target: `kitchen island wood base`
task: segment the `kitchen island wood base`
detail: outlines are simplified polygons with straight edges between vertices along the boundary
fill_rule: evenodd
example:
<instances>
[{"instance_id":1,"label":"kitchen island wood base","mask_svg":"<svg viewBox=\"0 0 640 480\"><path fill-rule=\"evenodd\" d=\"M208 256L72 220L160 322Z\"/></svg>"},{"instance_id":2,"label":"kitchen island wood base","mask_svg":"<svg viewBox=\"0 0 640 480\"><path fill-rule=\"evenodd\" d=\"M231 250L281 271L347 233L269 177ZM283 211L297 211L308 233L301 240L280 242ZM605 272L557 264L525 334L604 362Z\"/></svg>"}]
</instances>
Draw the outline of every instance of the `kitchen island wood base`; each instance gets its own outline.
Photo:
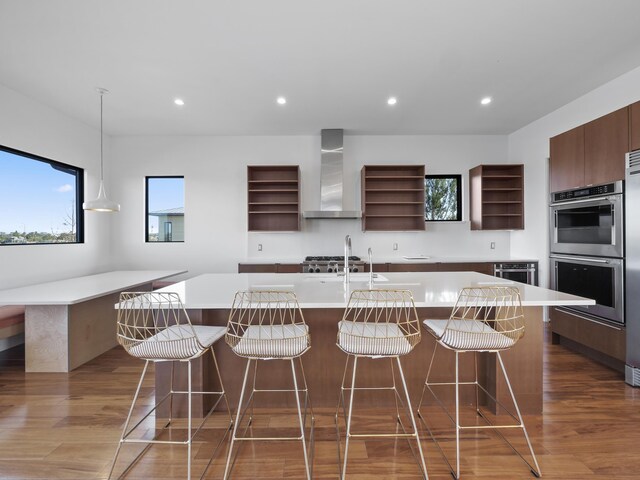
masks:
<instances>
[{"instance_id":1,"label":"kitchen island wood base","mask_svg":"<svg viewBox=\"0 0 640 480\"><path fill-rule=\"evenodd\" d=\"M302 357L313 407L335 407L347 356L336 345L337 325L344 309L328 308L303 308L303 313L310 330L312 348ZM511 350L503 352L503 358L522 414L542 414L542 357L543 335L542 306L523 307L525 318L526 334ZM401 358L414 409L420 399L429 363L436 343L432 336L423 330L422 342L408 355ZM232 408L236 408L247 359L236 356L222 340L214 346L224 383ZM510 409L512 404L498 363L494 354L479 354L479 375L484 386ZM273 360L260 363L257 388L290 388L292 381L289 361ZM356 385L363 386L392 382L390 359L363 359L359 365ZM205 388L215 389L213 364L209 355L194 361L194 389ZM455 353L439 346L435 362L435 380L453 381ZM229 311L224 309L189 310L193 324L200 324L226 326ZM363 391L357 393L355 401L358 407L395 406L392 393L375 393ZM273 407L294 407L293 395L261 394L256 401L256 406ZM156 398L161 398L169 390L170 364L157 364L156 373ZM462 355L460 369L461 381L474 380L473 353ZM448 318L451 308L418 308L419 318ZM464 402L470 404L475 401L474 387L461 387L461 395ZM194 415L199 415L210 406L207 399L195 397ZM186 367L176 369L175 381L178 388L186 384ZM446 391L437 393L445 402L453 404L453 387ZM183 416L185 401L174 402L174 416ZM425 396L429 405L434 404L432 397ZM158 413L167 417L168 407Z\"/></svg>"}]
</instances>

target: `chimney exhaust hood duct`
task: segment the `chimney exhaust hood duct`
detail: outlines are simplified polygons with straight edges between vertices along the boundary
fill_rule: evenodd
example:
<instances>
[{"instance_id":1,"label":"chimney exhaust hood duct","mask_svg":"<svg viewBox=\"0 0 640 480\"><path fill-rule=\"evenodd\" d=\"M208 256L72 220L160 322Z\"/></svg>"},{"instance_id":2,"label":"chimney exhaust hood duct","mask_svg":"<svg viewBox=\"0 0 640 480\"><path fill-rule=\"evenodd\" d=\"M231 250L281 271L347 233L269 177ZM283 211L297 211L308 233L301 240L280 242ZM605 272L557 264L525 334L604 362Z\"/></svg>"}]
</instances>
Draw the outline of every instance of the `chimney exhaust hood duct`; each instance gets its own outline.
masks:
<instances>
[{"instance_id":1,"label":"chimney exhaust hood duct","mask_svg":"<svg viewBox=\"0 0 640 480\"><path fill-rule=\"evenodd\" d=\"M320 210L310 211L305 211L303 214L304 218L311 219L354 219L361 218L361 212L352 210L343 210L343 139L344 133L343 129L323 129L321 132L321 170L320 193Z\"/></svg>"}]
</instances>

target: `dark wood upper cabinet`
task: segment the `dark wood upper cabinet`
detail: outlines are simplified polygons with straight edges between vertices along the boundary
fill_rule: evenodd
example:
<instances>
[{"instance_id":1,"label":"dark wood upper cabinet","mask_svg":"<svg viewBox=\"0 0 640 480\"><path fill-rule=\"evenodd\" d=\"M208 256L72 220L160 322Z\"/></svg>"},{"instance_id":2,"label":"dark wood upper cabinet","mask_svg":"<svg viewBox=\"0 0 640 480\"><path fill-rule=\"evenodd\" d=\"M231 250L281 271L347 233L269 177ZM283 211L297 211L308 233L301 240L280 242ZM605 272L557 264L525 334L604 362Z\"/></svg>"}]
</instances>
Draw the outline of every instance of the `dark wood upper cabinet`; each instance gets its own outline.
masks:
<instances>
[{"instance_id":1,"label":"dark wood upper cabinet","mask_svg":"<svg viewBox=\"0 0 640 480\"><path fill-rule=\"evenodd\" d=\"M362 203L362 227L364 231L412 231L425 229L425 165L365 165L361 171Z\"/></svg>"},{"instance_id":2,"label":"dark wood upper cabinet","mask_svg":"<svg viewBox=\"0 0 640 480\"><path fill-rule=\"evenodd\" d=\"M625 155L630 149L630 143L633 137L633 125L630 131L630 118L633 114L633 106L623 108L556 136L550 139L550 158L549 173L550 191L554 192L611 182L624 179L625 161ZM636 107L636 116L640 123L640 107ZM640 130L635 134L640 137Z\"/></svg>"},{"instance_id":3,"label":"dark wood upper cabinet","mask_svg":"<svg viewBox=\"0 0 640 480\"><path fill-rule=\"evenodd\" d=\"M629 113L628 106L620 109L586 124L584 136L584 152L585 156L584 171L584 185L593 185L611 182L624 179L625 167L625 155L629 150Z\"/></svg>"},{"instance_id":4,"label":"dark wood upper cabinet","mask_svg":"<svg viewBox=\"0 0 640 480\"><path fill-rule=\"evenodd\" d=\"M469 170L470 200L470 216L471 230L515 230L524 228L524 166L520 164L491 164L478 166Z\"/></svg>"},{"instance_id":5,"label":"dark wood upper cabinet","mask_svg":"<svg viewBox=\"0 0 640 480\"><path fill-rule=\"evenodd\" d=\"M549 170L550 192L566 190L579 187L585 185L585 172L584 168L585 146L585 127L582 125L550 139L550 163Z\"/></svg>"},{"instance_id":6,"label":"dark wood upper cabinet","mask_svg":"<svg viewBox=\"0 0 640 480\"><path fill-rule=\"evenodd\" d=\"M299 167L288 165L280 166L262 165L260 166L248 166L247 174L248 180L248 231L300 231L300 216Z\"/></svg>"},{"instance_id":7,"label":"dark wood upper cabinet","mask_svg":"<svg viewBox=\"0 0 640 480\"><path fill-rule=\"evenodd\" d=\"M640 149L640 101L635 103L630 106L630 146L629 150L632 151Z\"/></svg>"}]
</instances>

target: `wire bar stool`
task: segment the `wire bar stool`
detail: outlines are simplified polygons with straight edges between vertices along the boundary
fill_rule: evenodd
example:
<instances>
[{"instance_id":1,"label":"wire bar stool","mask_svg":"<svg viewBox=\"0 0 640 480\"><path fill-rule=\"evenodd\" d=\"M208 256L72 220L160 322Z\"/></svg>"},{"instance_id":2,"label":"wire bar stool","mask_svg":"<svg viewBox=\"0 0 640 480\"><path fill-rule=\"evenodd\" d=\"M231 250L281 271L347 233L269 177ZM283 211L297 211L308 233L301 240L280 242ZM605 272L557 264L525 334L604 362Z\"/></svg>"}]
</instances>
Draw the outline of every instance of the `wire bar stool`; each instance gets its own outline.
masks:
<instances>
[{"instance_id":1,"label":"wire bar stool","mask_svg":"<svg viewBox=\"0 0 640 480\"><path fill-rule=\"evenodd\" d=\"M540 478L541 472L526 429L500 352L512 348L525 333L524 317L518 288L514 287L491 286L462 288L449 319L439 320L424 320L425 329L436 339L436 345L433 352L419 405L417 410L418 416L434 441L455 479L460 479L460 433L464 430L476 430L493 429L527 465L535 476ZM456 457L454 469L420 411L427 388L454 426L456 433ZM477 356L479 352L495 353L517 415L512 413L485 388L478 380L478 363ZM455 382L435 382L430 380L438 345L455 352ZM487 423L483 425L460 425L460 385L473 385L475 389L475 412ZM517 423L500 425L492 422L480 409L479 398L480 391L490 398L506 412ZM498 429L521 428L533 460L533 465L527 461ZM459 355L468 352L474 353L475 381L461 382L459 378ZM455 419L433 390L434 386L455 386Z\"/></svg>"},{"instance_id":2,"label":"wire bar stool","mask_svg":"<svg viewBox=\"0 0 640 480\"><path fill-rule=\"evenodd\" d=\"M187 445L187 479L191 480L192 446L193 440L217 406L224 399L229 417L229 426L217 445L205 469L200 478L203 478L213 458L232 427L232 417L213 347L216 342L224 336L225 327L192 325L188 315L177 293L169 292L122 292L120 296L120 300L117 318L117 340L129 355L144 360L145 364L133 399L111 467L108 478L111 478L122 447L126 443L148 444L121 473L120 478L132 468L152 444ZM175 395L187 395L187 437L181 440L159 440L156 434L153 439L137 438L129 437L160 405L169 400L169 420L161 429L161 433L173 424L173 404ZM142 385L149 366L152 363L171 362L171 380L169 392L160 399L133 427L129 428L134 408L138 400ZM192 362L209 351L211 352L220 388L220 391L192 391ZM194 429L192 414L192 398L193 394L200 395L217 395L213 405L202 419L198 426ZM187 390L174 390L174 369L176 362L187 365Z\"/></svg>"},{"instance_id":3,"label":"wire bar stool","mask_svg":"<svg viewBox=\"0 0 640 480\"><path fill-rule=\"evenodd\" d=\"M341 480L346 477L350 440L372 438L406 438L424 478L428 479L427 469L401 363L400 357L411 352L421 339L420 324L411 292L404 290L354 290L351 294L342 319L338 324L337 345L347 356L335 417L338 445L338 460ZM355 391L385 391L393 391L396 409L396 419L403 432L389 433L352 433L352 421ZM392 385L379 387L356 387L356 376L358 360L364 357L375 359L389 359L392 373ZM338 419L341 408L346 427L344 458L341 462L341 437ZM399 404L405 409L411 421L411 431L407 431L401 420ZM395 367L401 381L403 396L397 389ZM351 381L348 385L347 374L350 362L352 365ZM346 393L349 397L348 408L345 402ZM411 439L415 440L416 446L412 445Z\"/></svg>"},{"instance_id":4,"label":"wire bar stool","mask_svg":"<svg viewBox=\"0 0 640 480\"><path fill-rule=\"evenodd\" d=\"M235 463L234 444L240 441L300 441L302 446L307 480L312 478L314 439L314 417L301 357L310 347L310 335L295 294L288 291L277 291L258 290L237 292L230 312L225 340L235 354L247 359L243 382L225 468L224 479L228 478ZM246 435L254 417L254 401L256 393L274 393L287 392L294 394L300 431L298 436L259 437ZM256 388L256 379L258 375L258 364L259 360L282 360L290 362L293 384L293 389L266 389ZM250 408L249 420L242 434L238 434L239 426ZM245 404L252 362L254 366L249 397ZM308 438L306 434L308 415L310 419L310 430ZM296 372L296 358L298 361L300 373Z\"/></svg>"}]
</instances>

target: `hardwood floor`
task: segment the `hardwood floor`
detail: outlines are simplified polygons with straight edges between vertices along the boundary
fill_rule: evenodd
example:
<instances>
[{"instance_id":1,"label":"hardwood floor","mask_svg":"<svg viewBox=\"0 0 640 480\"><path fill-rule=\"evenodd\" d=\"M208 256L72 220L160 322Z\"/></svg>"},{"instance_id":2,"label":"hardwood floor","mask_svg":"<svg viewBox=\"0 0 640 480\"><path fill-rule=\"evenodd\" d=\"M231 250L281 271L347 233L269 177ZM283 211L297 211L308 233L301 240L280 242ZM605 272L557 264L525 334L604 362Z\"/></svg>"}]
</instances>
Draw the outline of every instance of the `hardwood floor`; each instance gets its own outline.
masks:
<instances>
[{"instance_id":1,"label":"hardwood floor","mask_svg":"<svg viewBox=\"0 0 640 480\"><path fill-rule=\"evenodd\" d=\"M0 477L4 480L23 479L105 479L143 363L130 358L121 349L114 349L70 373L25 374L20 348L0 353ZM545 347L544 380L545 395L544 415L524 418L545 479L627 480L640 478L640 390L625 385L620 374L556 345L551 345L547 338ZM482 432L463 436L461 466L463 479L524 479L533 478L524 464L495 434ZM374 478L421 478L406 440L352 441L347 478L360 480ZM303 478L304 465L300 443L244 444L233 472L233 478L250 479ZM177 479L185 477L186 447L153 446L126 478L135 479ZM337 478L338 474L333 410L316 411L316 432L314 478ZM194 479L198 477L206 465L216 442L224 433L224 419L221 414L208 423L194 448ZM284 431L295 425L294 411L260 410L254 425L256 431L268 426ZM359 411L356 425L378 429L393 428L393 412L385 410ZM424 435L423 442L430 478L438 480L451 478L432 441ZM205 478L221 478L224 467L223 451L213 462ZM445 448L450 451L455 438L434 415L437 432L445 434ZM152 374L142 389L143 402L149 405L154 399ZM125 457L131 458L136 447L125 446ZM522 448L523 443L514 431L513 441ZM152 430L153 420L144 425Z\"/></svg>"}]
</instances>

